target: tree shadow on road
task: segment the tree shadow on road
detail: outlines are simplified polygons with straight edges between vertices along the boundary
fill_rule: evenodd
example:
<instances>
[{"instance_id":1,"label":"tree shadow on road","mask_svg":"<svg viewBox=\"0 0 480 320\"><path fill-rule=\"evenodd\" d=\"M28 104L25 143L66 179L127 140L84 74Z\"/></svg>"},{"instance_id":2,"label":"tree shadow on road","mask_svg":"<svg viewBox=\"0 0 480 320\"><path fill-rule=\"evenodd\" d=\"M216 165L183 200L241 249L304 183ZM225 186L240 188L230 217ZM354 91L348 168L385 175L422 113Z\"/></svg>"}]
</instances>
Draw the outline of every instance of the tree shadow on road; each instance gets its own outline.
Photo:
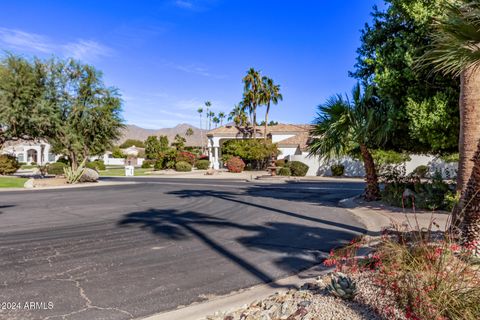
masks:
<instances>
[{"instance_id":1,"label":"tree shadow on road","mask_svg":"<svg viewBox=\"0 0 480 320\"><path fill-rule=\"evenodd\" d=\"M144 211L133 212L125 215L118 225L122 227L131 227L135 226L159 236L175 241L198 240L209 247L213 252L223 257L244 270L262 282L268 284L272 287L280 287L271 275L246 257L244 250L242 255L234 250L240 245L247 249L247 253L256 251L271 252L277 253L272 263L281 269L290 273L299 271L321 262L331 248L338 246L357 236L358 232L347 229L335 230L319 226L307 226L302 224L270 222L263 225L235 223L224 219L197 212L191 211L149 209ZM222 232L226 230L233 235L238 235L240 230L242 235L226 240L225 236L217 237L217 232Z\"/></svg>"}]
</instances>

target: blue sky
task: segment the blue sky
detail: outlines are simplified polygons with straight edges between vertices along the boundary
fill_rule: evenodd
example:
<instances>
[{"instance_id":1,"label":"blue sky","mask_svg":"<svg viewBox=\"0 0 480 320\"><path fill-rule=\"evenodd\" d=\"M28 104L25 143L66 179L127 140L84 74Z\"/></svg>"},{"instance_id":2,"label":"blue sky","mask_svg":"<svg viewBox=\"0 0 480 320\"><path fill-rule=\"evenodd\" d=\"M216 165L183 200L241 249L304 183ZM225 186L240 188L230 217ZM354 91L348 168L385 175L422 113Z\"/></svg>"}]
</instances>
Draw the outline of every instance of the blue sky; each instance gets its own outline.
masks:
<instances>
[{"instance_id":1,"label":"blue sky","mask_svg":"<svg viewBox=\"0 0 480 320\"><path fill-rule=\"evenodd\" d=\"M384 6L383 0L313 0L309 1L263 0L229 0L99 1L93 0L61 1L45 0L39 1L3 0L0 12L0 49L31 56L48 57L55 55L61 57L72 57L93 65L103 71L106 84L120 88L124 101L124 117L126 122L148 128L170 127L180 123L189 123L198 126L198 115L196 111L207 100L212 101L214 111L229 112L242 96L241 78L251 66L280 83L284 101L273 107L269 119L287 123L310 123L315 115L317 105L334 93L349 92L356 81L348 77L348 71L353 69L361 30L370 19L372 5ZM263 117L264 109L259 109L259 118Z\"/></svg>"}]
</instances>

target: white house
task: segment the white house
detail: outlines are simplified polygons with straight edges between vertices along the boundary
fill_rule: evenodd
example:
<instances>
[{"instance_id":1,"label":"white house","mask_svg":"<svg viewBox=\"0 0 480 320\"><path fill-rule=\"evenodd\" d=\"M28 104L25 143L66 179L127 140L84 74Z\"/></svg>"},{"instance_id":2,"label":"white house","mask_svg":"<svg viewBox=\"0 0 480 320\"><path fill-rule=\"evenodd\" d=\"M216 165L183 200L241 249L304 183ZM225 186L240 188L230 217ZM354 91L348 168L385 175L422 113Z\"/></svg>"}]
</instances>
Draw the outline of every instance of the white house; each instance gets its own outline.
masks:
<instances>
[{"instance_id":1,"label":"white house","mask_svg":"<svg viewBox=\"0 0 480 320\"><path fill-rule=\"evenodd\" d=\"M25 141L21 140L19 141L11 142L7 142L3 147L0 153L3 154L9 154L15 156L19 162L29 164L45 165L46 163L55 162L58 160L59 156L52 153L50 144L44 141Z\"/></svg>"},{"instance_id":2,"label":"white house","mask_svg":"<svg viewBox=\"0 0 480 320\"><path fill-rule=\"evenodd\" d=\"M277 144L278 148L281 152L277 159L285 159L289 161L300 161L310 166L306 176L331 176L331 172L330 168L332 164L337 163L343 164L345 168L344 176L357 177L365 176L363 162L347 157L342 158L329 161L324 161L315 156L309 156L307 149L307 145L310 138L309 133L312 125L279 124L267 127L267 136L272 142ZM226 125L207 132L209 153L211 165L214 169L218 169L222 167L221 158L222 153L221 149L224 142L233 139L250 139L250 132L244 132L242 128ZM410 155L411 160L405 163L407 175L420 165L427 165L431 174L440 171L444 177L452 177L456 175L457 163L446 163L437 157L430 155ZM259 126L256 137L263 138L263 127Z\"/></svg>"}]
</instances>

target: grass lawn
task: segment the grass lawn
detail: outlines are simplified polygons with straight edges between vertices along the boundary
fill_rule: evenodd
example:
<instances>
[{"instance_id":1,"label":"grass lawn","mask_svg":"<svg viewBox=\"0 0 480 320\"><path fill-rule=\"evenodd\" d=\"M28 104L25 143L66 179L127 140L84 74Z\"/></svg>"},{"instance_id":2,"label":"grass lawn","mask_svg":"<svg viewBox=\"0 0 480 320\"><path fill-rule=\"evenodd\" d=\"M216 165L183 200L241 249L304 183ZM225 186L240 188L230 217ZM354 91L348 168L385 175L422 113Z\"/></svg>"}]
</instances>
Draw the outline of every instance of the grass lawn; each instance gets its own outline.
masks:
<instances>
[{"instance_id":1,"label":"grass lawn","mask_svg":"<svg viewBox=\"0 0 480 320\"><path fill-rule=\"evenodd\" d=\"M22 164L21 169L30 169L37 168L37 165L23 165Z\"/></svg>"},{"instance_id":2,"label":"grass lawn","mask_svg":"<svg viewBox=\"0 0 480 320\"><path fill-rule=\"evenodd\" d=\"M0 179L0 188L23 188L24 184L28 179L24 178L12 177L7 177L1 176Z\"/></svg>"},{"instance_id":3,"label":"grass lawn","mask_svg":"<svg viewBox=\"0 0 480 320\"><path fill-rule=\"evenodd\" d=\"M105 170L99 172L100 176L125 176L125 171L124 167L119 167L121 168L108 168ZM147 171L151 171L154 169L150 168L135 168L134 172L135 176L143 176L148 175Z\"/></svg>"}]
</instances>

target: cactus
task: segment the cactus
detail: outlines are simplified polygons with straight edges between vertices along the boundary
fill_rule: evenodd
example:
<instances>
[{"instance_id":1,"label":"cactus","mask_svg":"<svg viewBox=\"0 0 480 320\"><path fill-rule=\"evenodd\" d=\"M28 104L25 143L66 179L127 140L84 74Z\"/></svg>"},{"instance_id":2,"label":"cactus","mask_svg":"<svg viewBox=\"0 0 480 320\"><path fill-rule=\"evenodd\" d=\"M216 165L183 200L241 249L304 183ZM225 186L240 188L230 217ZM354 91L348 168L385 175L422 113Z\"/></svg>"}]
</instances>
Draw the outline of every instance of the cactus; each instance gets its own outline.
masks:
<instances>
[{"instance_id":1,"label":"cactus","mask_svg":"<svg viewBox=\"0 0 480 320\"><path fill-rule=\"evenodd\" d=\"M73 184L77 183L84 173L85 169L86 157L79 166L75 170L70 167L67 167L63 168L65 177L68 184Z\"/></svg>"},{"instance_id":2,"label":"cactus","mask_svg":"<svg viewBox=\"0 0 480 320\"><path fill-rule=\"evenodd\" d=\"M341 298L345 300L352 300L355 296L357 292L356 283L348 276L342 273L337 273L331 276L331 284L327 286L327 291L336 296Z\"/></svg>"}]
</instances>

